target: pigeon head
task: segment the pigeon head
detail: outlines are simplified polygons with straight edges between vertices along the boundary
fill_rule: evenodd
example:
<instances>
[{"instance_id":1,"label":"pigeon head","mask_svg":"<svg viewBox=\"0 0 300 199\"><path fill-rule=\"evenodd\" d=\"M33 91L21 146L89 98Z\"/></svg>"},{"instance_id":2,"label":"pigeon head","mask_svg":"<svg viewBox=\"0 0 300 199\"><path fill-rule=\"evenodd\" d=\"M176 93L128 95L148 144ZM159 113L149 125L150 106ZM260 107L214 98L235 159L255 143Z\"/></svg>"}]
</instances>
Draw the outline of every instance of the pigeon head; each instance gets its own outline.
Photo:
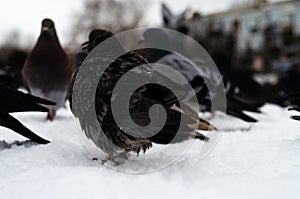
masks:
<instances>
[{"instance_id":1,"label":"pigeon head","mask_svg":"<svg viewBox=\"0 0 300 199\"><path fill-rule=\"evenodd\" d=\"M53 36L52 37L56 35L55 30L54 22L50 19L47 18L43 20L42 23L41 35L46 36L44 37L49 37Z\"/></svg>"},{"instance_id":2,"label":"pigeon head","mask_svg":"<svg viewBox=\"0 0 300 199\"><path fill-rule=\"evenodd\" d=\"M184 10L181 14L176 15L172 13L170 9L168 8L166 4L163 3L162 6L162 10L161 10L163 22L165 27L168 28L181 32L181 33L186 34L189 32L189 29L187 25L186 24L187 16L190 12L190 9L188 9Z\"/></svg>"},{"instance_id":3,"label":"pigeon head","mask_svg":"<svg viewBox=\"0 0 300 199\"><path fill-rule=\"evenodd\" d=\"M106 30L100 29L95 29L91 31L89 35L89 41L86 42L82 44L83 50L86 50L86 48L89 52L93 50L94 48L105 40L113 36L113 33L110 32Z\"/></svg>"}]
</instances>

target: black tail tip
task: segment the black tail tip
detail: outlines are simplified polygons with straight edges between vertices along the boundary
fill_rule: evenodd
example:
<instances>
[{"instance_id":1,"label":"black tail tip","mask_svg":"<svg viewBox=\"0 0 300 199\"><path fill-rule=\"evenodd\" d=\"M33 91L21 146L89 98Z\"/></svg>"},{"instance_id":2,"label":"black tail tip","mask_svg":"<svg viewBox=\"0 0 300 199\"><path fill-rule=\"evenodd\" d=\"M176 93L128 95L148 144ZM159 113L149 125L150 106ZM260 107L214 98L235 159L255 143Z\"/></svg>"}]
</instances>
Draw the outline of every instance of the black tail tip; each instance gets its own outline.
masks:
<instances>
[{"instance_id":1,"label":"black tail tip","mask_svg":"<svg viewBox=\"0 0 300 199\"><path fill-rule=\"evenodd\" d=\"M38 144L44 144L45 145L51 143L49 142L51 141L45 140L40 143Z\"/></svg>"},{"instance_id":2,"label":"black tail tip","mask_svg":"<svg viewBox=\"0 0 300 199\"><path fill-rule=\"evenodd\" d=\"M50 141L42 138L43 139L37 139L39 140L33 139L31 139L32 141L38 144L40 144L45 145L50 143Z\"/></svg>"},{"instance_id":3,"label":"black tail tip","mask_svg":"<svg viewBox=\"0 0 300 199\"><path fill-rule=\"evenodd\" d=\"M295 115L290 117L291 119L300 121L300 116L297 116Z\"/></svg>"}]
</instances>

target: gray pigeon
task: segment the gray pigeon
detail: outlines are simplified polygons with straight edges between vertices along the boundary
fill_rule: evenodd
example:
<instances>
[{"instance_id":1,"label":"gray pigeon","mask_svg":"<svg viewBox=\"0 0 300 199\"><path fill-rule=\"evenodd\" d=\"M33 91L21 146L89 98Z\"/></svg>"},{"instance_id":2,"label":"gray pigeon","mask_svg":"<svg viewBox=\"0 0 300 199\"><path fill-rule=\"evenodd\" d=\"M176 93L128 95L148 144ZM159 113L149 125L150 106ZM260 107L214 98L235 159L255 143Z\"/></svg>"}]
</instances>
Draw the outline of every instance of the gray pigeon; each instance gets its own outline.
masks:
<instances>
[{"instance_id":1,"label":"gray pigeon","mask_svg":"<svg viewBox=\"0 0 300 199\"><path fill-rule=\"evenodd\" d=\"M51 121L53 120L56 114L56 110L61 107L65 104L66 96L68 88L73 72L75 68L74 66L61 46L58 39L53 21L49 19L44 19L42 22L42 26L41 33L35 46L31 52L28 59L25 63L22 73L25 87L29 90L30 93L36 96L51 100L56 103L56 106L49 107L48 106L49 110L47 118Z\"/></svg>"}]
</instances>

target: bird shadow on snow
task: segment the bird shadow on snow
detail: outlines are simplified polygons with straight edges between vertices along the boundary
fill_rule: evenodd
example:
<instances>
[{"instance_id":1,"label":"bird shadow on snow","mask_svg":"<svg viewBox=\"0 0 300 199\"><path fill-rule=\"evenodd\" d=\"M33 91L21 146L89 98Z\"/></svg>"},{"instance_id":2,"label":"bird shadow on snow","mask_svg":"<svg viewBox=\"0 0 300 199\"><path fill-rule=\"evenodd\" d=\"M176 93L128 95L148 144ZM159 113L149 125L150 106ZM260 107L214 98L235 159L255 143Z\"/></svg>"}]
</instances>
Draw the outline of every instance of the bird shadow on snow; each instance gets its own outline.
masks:
<instances>
[{"instance_id":1,"label":"bird shadow on snow","mask_svg":"<svg viewBox=\"0 0 300 199\"><path fill-rule=\"evenodd\" d=\"M39 144L35 142L30 140L22 141L15 141L10 143L3 140L1 141L0 142L0 150L10 149L11 148L17 146L22 146L26 148L38 145Z\"/></svg>"}]
</instances>

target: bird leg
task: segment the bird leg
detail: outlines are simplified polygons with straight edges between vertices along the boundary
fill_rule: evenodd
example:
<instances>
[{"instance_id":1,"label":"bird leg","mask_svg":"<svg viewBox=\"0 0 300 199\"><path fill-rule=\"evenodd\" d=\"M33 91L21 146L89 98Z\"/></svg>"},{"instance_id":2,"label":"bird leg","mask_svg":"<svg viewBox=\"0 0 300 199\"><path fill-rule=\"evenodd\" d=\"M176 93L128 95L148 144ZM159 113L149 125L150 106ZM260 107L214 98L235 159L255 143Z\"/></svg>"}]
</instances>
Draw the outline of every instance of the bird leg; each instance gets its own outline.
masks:
<instances>
[{"instance_id":1,"label":"bird leg","mask_svg":"<svg viewBox=\"0 0 300 199\"><path fill-rule=\"evenodd\" d=\"M54 118L53 117L50 113L49 111L47 114L47 116L46 120L48 120L52 122Z\"/></svg>"},{"instance_id":2,"label":"bird leg","mask_svg":"<svg viewBox=\"0 0 300 199\"><path fill-rule=\"evenodd\" d=\"M117 166L122 164L125 163L126 160L128 160L129 154L129 152L128 151L124 151L116 154L109 154L106 158L106 159L93 158L92 160L97 161L101 163L103 165L108 162L112 162Z\"/></svg>"},{"instance_id":3,"label":"bird leg","mask_svg":"<svg viewBox=\"0 0 300 199\"><path fill-rule=\"evenodd\" d=\"M126 160L128 160L129 154L129 152L127 151L122 151L122 152L115 154L110 154L108 155L106 160L102 161L102 164L107 163L105 162L110 161L112 162L117 166L118 166L125 163Z\"/></svg>"},{"instance_id":4,"label":"bird leg","mask_svg":"<svg viewBox=\"0 0 300 199\"><path fill-rule=\"evenodd\" d=\"M129 140L125 142L126 146L126 151L131 151L137 153L137 155L138 157L141 150L145 153L146 151L147 150L152 147L152 142L146 139L139 139L137 140Z\"/></svg>"},{"instance_id":5,"label":"bird leg","mask_svg":"<svg viewBox=\"0 0 300 199\"><path fill-rule=\"evenodd\" d=\"M210 115L209 120L210 120L214 119L216 114L215 113L213 110Z\"/></svg>"},{"instance_id":6,"label":"bird leg","mask_svg":"<svg viewBox=\"0 0 300 199\"><path fill-rule=\"evenodd\" d=\"M52 122L53 121L56 114L56 109L55 109L52 107L50 107L49 110L47 117L47 120L50 120Z\"/></svg>"}]
</instances>

